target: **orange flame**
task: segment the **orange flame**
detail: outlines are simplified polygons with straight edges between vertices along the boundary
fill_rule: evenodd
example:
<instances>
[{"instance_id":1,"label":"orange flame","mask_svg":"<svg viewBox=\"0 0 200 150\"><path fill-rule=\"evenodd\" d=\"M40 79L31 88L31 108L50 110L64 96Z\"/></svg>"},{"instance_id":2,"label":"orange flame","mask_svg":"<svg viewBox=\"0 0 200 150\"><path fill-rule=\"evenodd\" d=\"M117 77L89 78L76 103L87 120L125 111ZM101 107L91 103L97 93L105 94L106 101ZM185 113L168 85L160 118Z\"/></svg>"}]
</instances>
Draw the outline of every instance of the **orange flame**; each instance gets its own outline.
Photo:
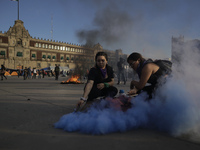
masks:
<instances>
[{"instance_id":1,"label":"orange flame","mask_svg":"<svg viewBox=\"0 0 200 150\"><path fill-rule=\"evenodd\" d=\"M66 81L62 81L62 83L80 83L80 81L78 81L79 77L80 76L73 76Z\"/></svg>"}]
</instances>

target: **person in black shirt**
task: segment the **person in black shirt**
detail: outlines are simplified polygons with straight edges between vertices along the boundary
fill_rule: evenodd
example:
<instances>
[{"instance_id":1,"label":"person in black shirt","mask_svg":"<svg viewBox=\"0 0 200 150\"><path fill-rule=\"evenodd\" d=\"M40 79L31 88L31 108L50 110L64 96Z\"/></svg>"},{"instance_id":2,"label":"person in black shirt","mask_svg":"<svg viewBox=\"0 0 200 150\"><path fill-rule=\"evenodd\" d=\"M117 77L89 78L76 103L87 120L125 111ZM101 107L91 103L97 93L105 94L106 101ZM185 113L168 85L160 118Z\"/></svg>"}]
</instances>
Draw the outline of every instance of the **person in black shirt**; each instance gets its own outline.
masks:
<instances>
[{"instance_id":1,"label":"person in black shirt","mask_svg":"<svg viewBox=\"0 0 200 150\"><path fill-rule=\"evenodd\" d=\"M85 86L83 95L80 99L77 104L77 106L81 106L84 102L88 101L92 101L97 98L102 96L107 97L114 97L118 92L117 88L113 86L114 84L114 75L113 68L107 64L108 60L107 55L105 52L98 52L96 55L95 59L96 63L94 67L90 69L88 76L88 80L86 86Z\"/></svg>"},{"instance_id":2,"label":"person in black shirt","mask_svg":"<svg viewBox=\"0 0 200 150\"><path fill-rule=\"evenodd\" d=\"M1 79L2 81L4 76L6 80L7 78L5 75L6 69L4 65L1 65L1 69L0 71L1 77Z\"/></svg>"},{"instance_id":3,"label":"person in black shirt","mask_svg":"<svg viewBox=\"0 0 200 150\"><path fill-rule=\"evenodd\" d=\"M55 80L58 80L59 72L60 74L60 69L58 65L56 63L55 66L55 72L54 70L55 74ZM53 76L53 73L52 74Z\"/></svg>"},{"instance_id":4,"label":"person in black shirt","mask_svg":"<svg viewBox=\"0 0 200 150\"><path fill-rule=\"evenodd\" d=\"M28 71L27 67L25 67L24 72L24 80L26 80L28 76Z\"/></svg>"},{"instance_id":5,"label":"person in black shirt","mask_svg":"<svg viewBox=\"0 0 200 150\"><path fill-rule=\"evenodd\" d=\"M151 59L144 59L140 53L133 52L127 59L127 63L128 62L131 68L133 68L133 70L137 72L139 79L139 81L134 81L136 80L131 81L130 86L130 91L127 93L130 95L138 94L142 91L146 91L149 96L149 99L151 99L153 94L158 86L161 77L165 77L164 78L169 75L165 70L165 66L160 65ZM146 83L148 83L151 85L146 86Z\"/></svg>"},{"instance_id":6,"label":"person in black shirt","mask_svg":"<svg viewBox=\"0 0 200 150\"><path fill-rule=\"evenodd\" d=\"M42 70L42 77L44 78L45 73L43 68Z\"/></svg>"},{"instance_id":7,"label":"person in black shirt","mask_svg":"<svg viewBox=\"0 0 200 150\"><path fill-rule=\"evenodd\" d=\"M120 84L121 79L121 77L124 82L124 86L126 84L125 73L125 69L124 64L125 60L122 58L119 59L121 60L117 63L118 71L118 83L116 84Z\"/></svg>"}]
</instances>

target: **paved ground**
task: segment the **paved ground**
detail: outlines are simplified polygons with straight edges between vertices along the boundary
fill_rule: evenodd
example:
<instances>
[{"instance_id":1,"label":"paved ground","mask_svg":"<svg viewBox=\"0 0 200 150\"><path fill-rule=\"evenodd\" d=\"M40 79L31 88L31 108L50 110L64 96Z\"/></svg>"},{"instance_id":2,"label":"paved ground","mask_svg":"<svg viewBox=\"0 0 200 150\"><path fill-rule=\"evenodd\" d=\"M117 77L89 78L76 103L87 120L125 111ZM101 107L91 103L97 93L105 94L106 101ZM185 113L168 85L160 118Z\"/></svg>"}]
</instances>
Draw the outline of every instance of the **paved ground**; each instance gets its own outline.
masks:
<instances>
[{"instance_id":1,"label":"paved ground","mask_svg":"<svg viewBox=\"0 0 200 150\"><path fill-rule=\"evenodd\" d=\"M133 130L122 133L115 133L97 136L82 134L77 132L73 133L66 132L62 130L56 129L52 125L59 120L59 118L65 114L72 112L77 101L82 94L84 84L74 84L68 85L59 83L67 78L62 77L57 81L50 77L47 77L43 79L25 80L15 77L8 77L8 80L0 81L0 150L45 150L53 149L60 150L64 149L73 150L100 150L105 149L122 150L122 149L126 150L130 149L139 150L149 149L164 150L180 149L185 150L195 150L200 149L200 144L194 143L186 140L175 138L160 132L142 129ZM118 89L128 90L128 85L118 85Z\"/></svg>"}]
</instances>

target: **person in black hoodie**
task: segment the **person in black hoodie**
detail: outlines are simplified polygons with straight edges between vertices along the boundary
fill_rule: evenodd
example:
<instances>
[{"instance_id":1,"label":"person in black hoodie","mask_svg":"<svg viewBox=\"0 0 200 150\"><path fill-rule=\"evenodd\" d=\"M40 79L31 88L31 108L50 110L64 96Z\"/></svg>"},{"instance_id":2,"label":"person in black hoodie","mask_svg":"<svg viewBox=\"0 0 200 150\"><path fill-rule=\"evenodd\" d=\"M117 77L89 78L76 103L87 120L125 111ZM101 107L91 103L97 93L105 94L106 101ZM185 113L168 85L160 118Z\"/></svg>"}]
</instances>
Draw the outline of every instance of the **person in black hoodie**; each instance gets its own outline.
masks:
<instances>
[{"instance_id":1,"label":"person in black hoodie","mask_svg":"<svg viewBox=\"0 0 200 150\"><path fill-rule=\"evenodd\" d=\"M163 61L161 60L154 61L151 59L144 59L140 53L133 52L127 59L127 63L128 62L130 67L134 69L133 70L137 72L139 79L139 81L133 80L131 81L130 86L130 91L127 93L130 95L138 94L142 91L146 91L149 96L149 99L151 99L153 94L157 88L159 84L159 81L161 81L161 77L165 78L165 77L169 75L169 71L167 71L168 69L166 64L165 66L165 62L168 63L170 64L168 65L172 65L171 62L168 62L164 60ZM151 85L146 86L146 83L148 83Z\"/></svg>"},{"instance_id":2,"label":"person in black hoodie","mask_svg":"<svg viewBox=\"0 0 200 150\"><path fill-rule=\"evenodd\" d=\"M77 105L78 106L82 105L85 102L92 101L97 98L102 96L105 97L114 97L118 92L117 88L113 86L114 84L114 75L113 68L107 64L108 60L107 54L104 52L98 52L95 57L95 66L90 69L88 76L88 80L84 89L84 91L83 95L78 102Z\"/></svg>"}]
</instances>

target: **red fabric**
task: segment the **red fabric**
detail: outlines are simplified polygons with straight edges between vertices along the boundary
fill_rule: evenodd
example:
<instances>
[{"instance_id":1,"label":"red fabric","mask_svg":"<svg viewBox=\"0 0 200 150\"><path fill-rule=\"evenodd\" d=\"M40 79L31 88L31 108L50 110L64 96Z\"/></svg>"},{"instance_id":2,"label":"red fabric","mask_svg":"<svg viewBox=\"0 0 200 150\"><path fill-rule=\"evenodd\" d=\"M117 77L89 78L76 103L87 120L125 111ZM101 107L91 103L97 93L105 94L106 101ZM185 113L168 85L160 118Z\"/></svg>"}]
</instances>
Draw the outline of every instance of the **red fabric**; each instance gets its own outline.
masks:
<instances>
[{"instance_id":1,"label":"red fabric","mask_svg":"<svg viewBox=\"0 0 200 150\"><path fill-rule=\"evenodd\" d=\"M106 100L110 102L111 106L112 107L116 109L116 110L125 111L130 108L131 108L131 103L130 102L132 97L128 97L121 95L123 96L121 96L114 98L106 98Z\"/></svg>"}]
</instances>

